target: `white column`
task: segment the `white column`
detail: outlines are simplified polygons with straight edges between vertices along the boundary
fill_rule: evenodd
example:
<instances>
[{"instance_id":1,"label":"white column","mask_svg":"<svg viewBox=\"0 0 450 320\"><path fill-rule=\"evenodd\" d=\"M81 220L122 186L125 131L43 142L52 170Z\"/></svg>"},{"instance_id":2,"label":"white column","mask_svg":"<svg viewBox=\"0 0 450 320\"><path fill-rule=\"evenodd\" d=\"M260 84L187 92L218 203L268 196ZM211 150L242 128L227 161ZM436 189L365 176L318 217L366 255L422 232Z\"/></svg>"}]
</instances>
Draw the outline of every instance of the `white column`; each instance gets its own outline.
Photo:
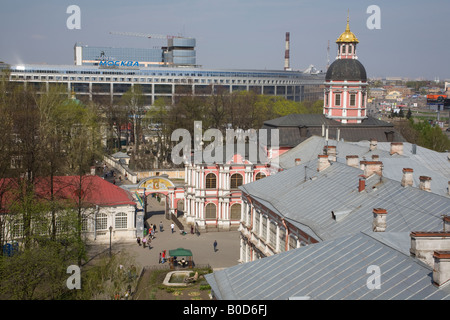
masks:
<instances>
[{"instance_id":1,"label":"white column","mask_svg":"<svg viewBox=\"0 0 450 320\"><path fill-rule=\"evenodd\" d=\"M280 252L280 227L277 223L276 236L276 247L275 249L276 253Z\"/></svg>"},{"instance_id":2,"label":"white column","mask_svg":"<svg viewBox=\"0 0 450 320\"><path fill-rule=\"evenodd\" d=\"M245 243L242 237L241 236L240 243L240 254L239 261L244 262L245 262L243 258L244 256L244 249Z\"/></svg>"}]
</instances>

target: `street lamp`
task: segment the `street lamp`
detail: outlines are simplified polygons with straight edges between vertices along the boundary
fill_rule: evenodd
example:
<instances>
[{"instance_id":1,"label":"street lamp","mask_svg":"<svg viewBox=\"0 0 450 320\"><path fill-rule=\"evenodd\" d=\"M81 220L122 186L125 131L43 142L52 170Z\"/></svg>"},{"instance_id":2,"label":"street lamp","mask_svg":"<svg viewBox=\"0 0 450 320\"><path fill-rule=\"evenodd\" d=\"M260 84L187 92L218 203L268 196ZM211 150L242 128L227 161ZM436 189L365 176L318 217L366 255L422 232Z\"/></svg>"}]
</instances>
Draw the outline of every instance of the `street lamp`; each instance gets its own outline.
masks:
<instances>
[{"instance_id":1,"label":"street lamp","mask_svg":"<svg viewBox=\"0 0 450 320\"><path fill-rule=\"evenodd\" d=\"M111 258L111 245L112 231L112 226L109 227L110 235L110 248L109 253Z\"/></svg>"},{"instance_id":2,"label":"street lamp","mask_svg":"<svg viewBox=\"0 0 450 320\"><path fill-rule=\"evenodd\" d=\"M147 204L146 191L146 187L144 187L144 194L143 192L144 198L144 218L146 218L147 212Z\"/></svg>"}]
</instances>

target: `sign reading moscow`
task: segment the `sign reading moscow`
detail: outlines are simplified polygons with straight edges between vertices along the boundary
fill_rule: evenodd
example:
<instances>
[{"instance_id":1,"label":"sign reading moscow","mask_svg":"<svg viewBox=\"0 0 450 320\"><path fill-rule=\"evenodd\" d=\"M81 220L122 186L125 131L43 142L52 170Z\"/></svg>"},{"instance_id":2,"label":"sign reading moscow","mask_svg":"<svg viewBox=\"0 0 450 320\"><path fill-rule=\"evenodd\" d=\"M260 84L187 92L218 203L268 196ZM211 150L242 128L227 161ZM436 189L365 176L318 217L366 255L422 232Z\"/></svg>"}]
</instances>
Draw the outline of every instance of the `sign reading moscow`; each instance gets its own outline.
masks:
<instances>
[{"instance_id":1,"label":"sign reading moscow","mask_svg":"<svg viewBox=\"0 0 450 320\"><path fill-rule=\"evenodd\" d=\"M99 66L114 67L139 67L139 62L137 61L122 61L104 60L99 62Z\"/></svg>"}]
</instances>

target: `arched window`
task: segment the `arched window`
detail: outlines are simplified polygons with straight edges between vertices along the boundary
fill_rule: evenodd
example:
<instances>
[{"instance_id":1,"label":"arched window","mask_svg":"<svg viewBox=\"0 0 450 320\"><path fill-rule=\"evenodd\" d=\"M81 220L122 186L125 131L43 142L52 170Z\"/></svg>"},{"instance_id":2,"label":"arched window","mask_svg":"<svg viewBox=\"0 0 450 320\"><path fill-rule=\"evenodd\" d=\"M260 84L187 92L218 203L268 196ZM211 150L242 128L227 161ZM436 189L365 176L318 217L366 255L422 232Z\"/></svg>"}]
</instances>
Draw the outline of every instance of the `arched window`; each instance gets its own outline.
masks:
<instances>
[{"instance_id":1,"label":"arched window","mask_svg":"<svg viewBox=\"0 0 450 320\"><path fill-rule=\"evenodd\" d=\"M124 212L120 212L115 215L115 228L118 229L126 229L127 227L127 214Z\"/></svg>"},{"instance_id":2,"label":"arched window","mask_svg":"<svg viewBox=\"0 0 450 320\"><path fill-rule=\"evenodd\" d=\"M230 185L231 189L236 189L243 184L243 178L241 174L236 173L231 176L231 181Z\"/></svg>"},{"instance_id":3,"label":"arched window","mask_svg":"<svg viewBox=\"0 0 450 320\"><path fill-rule=\"evenodd\" d=\"M240 220L241 218L241 204L237 203L236 203L232 205L230 211L230 220Z\"/></svg>"},{"instance_id":4,"label":"arched window","mask_svg":"<svg viewBox=\"0 0 450 320\"><path fill-rule=\"evenodd\" d=\"M262 172L258 172L256 175L255 180L256 181L261 179L267 176Z\"/></svg>"},{"instance_id":5,"label":"arched window","mask_svg":"<svg viewBox=\"0 0 450 320\"><path fill-rule=\"evenodd\" d=\"M210 173L206 175L206 189L215 189L217 181L216 176L214 173Z\"/></svg>"},{"instance_id":6,"label":"arched window","mask_svg":"<svg viewBox=\"0 0 450 320\"><path fill-rule=\"evenodd\" d=\"M216 211L216 205L213 203L208 203L205 208L205 219L216 219L217 214Z\"/></svg>"}]
</instances>

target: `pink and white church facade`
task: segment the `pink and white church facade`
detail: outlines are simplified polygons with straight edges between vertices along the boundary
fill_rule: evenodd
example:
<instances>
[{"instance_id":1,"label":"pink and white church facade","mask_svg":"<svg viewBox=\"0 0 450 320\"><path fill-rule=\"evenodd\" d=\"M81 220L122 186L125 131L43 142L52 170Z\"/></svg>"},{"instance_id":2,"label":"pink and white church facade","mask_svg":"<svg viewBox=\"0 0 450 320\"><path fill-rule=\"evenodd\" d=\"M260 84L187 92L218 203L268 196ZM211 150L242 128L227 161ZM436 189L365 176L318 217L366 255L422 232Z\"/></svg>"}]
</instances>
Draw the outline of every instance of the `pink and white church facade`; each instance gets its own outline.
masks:
<instances>
[{"instance_id":1,"label":"pink and white church facade","mask_svg":"<svg viewBox=\"0 0 450 320\"><path fill-rule=\"evenodd\" d=\"M235 153L222 163L207 164L206 162L185 164L185 191L184 189L185 208L184 217L187 224L192 225L201 230L211 230L222 231L237 230L240 225L241 216L243 208L242 203L242 192L238 188L242 185L261 179L274 173L275 168L269 164L249 161L248 157L239 153ZM275 171L279 171L277 167Z\"/></svg>"},{"instance_id":2,"label":"pink and white church facade","mask_svg":"<svg viewBox=\"0 0 450 320\"><path fill-rule=\"evenodd\" d=\"M361 123L367 116L366 108L367 104L367 77L365 68L358 59L356 52L356 46L359 42L355 35L350 31L349 20L347 17L347 26L345 30L336 41L338 48L338 54L336 60L328 67L325 79L324 102L323 112L326 117L343 123Z\"/></svg>"}]
</instances>

